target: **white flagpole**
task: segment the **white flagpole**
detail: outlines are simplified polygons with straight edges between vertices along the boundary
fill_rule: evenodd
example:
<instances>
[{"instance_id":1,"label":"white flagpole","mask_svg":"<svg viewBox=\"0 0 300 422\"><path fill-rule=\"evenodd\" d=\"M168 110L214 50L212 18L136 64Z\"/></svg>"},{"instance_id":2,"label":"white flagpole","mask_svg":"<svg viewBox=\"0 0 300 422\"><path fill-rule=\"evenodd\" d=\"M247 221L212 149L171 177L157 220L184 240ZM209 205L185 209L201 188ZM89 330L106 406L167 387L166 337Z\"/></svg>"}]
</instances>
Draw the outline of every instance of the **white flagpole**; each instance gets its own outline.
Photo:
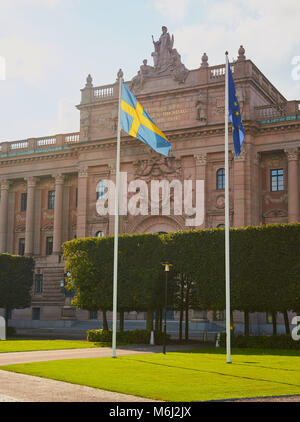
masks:
<instances>
[{"instance_id":1,"label":"white flagpole","mask_svg":"<svg viewBox=\"0 0 300 422\"><path fill-rule=\"evenodd\" d=\"M229 67L228 52L226 52L226 61L225 84L225 260L226 282L226 337L227 359L227 363L230 364L231 362L231 332L230 309L230 229L229 186L229 144L228 137L229 115Z\"/></svg>"},{"instance_id":2,"label":"white flagpole","mask_svg":"<svg viewBox=\"0 0 300 422\"><path fill-rule=\"evenodd\" d=\"M116 359L116 342L117 320L117 292L118 270L118 251L119 219L119 196L120 174L120 150L121 128L121 103L122 91L123 73L121 68L118 73L119 89L118 119L117 140L117 147L116 170L116 180L115 203L115 217L114 240L114 262L113 285L113 321L112 344L112 357Z\"/></svg>"}]
</instances>

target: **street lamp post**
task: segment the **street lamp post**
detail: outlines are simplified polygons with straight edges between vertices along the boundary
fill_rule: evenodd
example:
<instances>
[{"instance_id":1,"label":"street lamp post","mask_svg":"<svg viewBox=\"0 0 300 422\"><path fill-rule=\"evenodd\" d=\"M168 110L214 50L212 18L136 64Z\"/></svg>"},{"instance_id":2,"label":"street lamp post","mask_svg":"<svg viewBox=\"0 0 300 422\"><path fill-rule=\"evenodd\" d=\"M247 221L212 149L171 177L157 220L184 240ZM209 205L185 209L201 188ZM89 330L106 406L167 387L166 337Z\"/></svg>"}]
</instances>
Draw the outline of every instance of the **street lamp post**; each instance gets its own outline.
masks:
<instances>
[{"instance_id":1,"label":"street lamp post","mask_svg":"<svg viewBox=\"0 0 300 422\"><path fill-rule=\"evenodd\" d=\"M167 327L167 298L168 280L168 274L170 271L171 264L167 262L161 264L164 266L164 270L166 275L165 280L165 296L164 315L164 328L163 347L163 354L166 354L166 345Z\"/></svg>"}]
</instances>

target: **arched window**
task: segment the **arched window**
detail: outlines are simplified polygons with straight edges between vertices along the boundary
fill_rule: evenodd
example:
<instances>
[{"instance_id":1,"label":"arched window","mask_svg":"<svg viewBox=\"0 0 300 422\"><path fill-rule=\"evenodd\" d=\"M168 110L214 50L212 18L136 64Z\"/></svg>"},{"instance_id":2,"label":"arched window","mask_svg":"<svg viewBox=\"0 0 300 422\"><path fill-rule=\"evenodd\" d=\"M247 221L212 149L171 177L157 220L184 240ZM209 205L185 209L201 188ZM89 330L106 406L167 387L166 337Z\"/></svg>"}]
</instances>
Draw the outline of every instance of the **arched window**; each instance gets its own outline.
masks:
<instances>
[{"instance_id":1,"label":"arched window","mask_svg":"<svg viewBox=\"0 0 300 422\"><path fill-rule=\"evenodd\" d=\"M101 180L97 185L96 189L97 195L97 200L100 199L104 199L106 191L106 184L104 180Z\"/></svg>"},{"instance_id":2,"label":"arched window","mask_svg":"<svg viewBox=\"0 0 300 422\"><path fill-rule=\"evenodd\" d=\"M225 188L225 170L224 168L217 170L217 190L224 190Z\"/></svg>"},{"instance_id":3,"label":"arched window","mask_svg":"<svg viewBox=\"0 0 300 422\"><path fill-rule=\"evenodd\" d=\"M104 237L104 232L102 231L98 231L95 235L95 237L101 238Z\"/></svg>"}]
</instances>

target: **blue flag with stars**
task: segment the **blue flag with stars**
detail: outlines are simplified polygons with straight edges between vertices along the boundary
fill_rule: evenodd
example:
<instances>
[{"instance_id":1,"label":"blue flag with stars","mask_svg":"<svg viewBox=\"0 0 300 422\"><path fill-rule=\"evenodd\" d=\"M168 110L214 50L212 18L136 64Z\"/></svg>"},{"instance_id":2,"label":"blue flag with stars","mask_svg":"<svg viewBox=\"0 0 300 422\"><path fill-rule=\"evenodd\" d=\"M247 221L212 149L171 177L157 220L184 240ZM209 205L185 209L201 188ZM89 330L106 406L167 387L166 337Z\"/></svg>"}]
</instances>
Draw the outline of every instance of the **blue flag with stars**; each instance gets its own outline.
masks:
<instances>
[{"instance_id":1,"label":"blue flag with stars","mask_svg":"<svg viewBox=\"0 0 300 422\"><path fill-rule=\"evenodd\" d=\"M233 130L233 140L235 151L237 158L241 152L241 148L245 138L245 133L243 125L237 96L234 82L231 69L229 64L228 68L228 72L229 84L228 82L229 90L229 117L232 124Z\"/></svg>"}]
</instances>

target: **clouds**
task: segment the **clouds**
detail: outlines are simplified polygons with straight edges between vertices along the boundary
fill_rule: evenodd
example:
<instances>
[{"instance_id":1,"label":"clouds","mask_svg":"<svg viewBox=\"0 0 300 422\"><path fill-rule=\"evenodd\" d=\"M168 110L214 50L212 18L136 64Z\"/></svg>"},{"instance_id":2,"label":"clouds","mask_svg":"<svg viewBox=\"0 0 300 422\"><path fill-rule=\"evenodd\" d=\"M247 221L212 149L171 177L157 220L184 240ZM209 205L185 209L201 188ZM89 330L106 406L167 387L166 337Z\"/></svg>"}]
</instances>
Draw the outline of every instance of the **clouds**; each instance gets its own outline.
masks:
<instances>
[{"instance_id":1,"label":"clouds","mask_svg":"<svg viewBox=\"0 0 300 422\"><path fill-rule=\"evenodd\" d=\"M178 20L182 20L185 16L191 3L191 0L154 0L154 5L158 12L160 13L167 18L174 21Z\"/></svg>"},{"instance_id":2,"label":"clouds","mask_svg":"<svg viewBox=\"0 0 300 422\"><path fill-rule=\"evenodd\" d=\"M58 62L56 49L52 46L46 45L44 43L28 41L19 37L13 38L0 38L0 48L1 56L5 58L6 64L6 79L20 79L29 84L38 86L46 81L49 73L54 72Z\"/></svg>"},{"instance_id":3,"label":"clouds","mask_svg":"<svg viewBox=\"0 0 300 422\"><path fill-rule=\"evenodd\" d=\"M196 65L195 46L191 41L197 42L202 50L207 50L212 63L217 64L224 55L225 49L233 49L232 54L236 55L237 50L240 44L244 44L249 55L262 62L267 62L274 65L286 60L290 61L289 56L297 48L300 37L300 27L297 23L300 12L300 2L296 0L283 1L279 0L275 2L269 1L251 0L251 2L243 0L222 0L224 1L206 3L204 23L197 25L185 25L177 30L177 43L181 44L179 48L184 48L188 57L189 64Z\"/></svg>"},{"instance_id":4,"label":"clouds","mask_svg":"<svg viewBox=\"0 0 300 422\"><path fill-rule=\"evenodd\" d=\"M17 6L21 4L24 5L43 6L50 7L54 7L61 3L63 1L61 0L0 0L0 6L14 5Z\"/></svg>"}]
</instances>

